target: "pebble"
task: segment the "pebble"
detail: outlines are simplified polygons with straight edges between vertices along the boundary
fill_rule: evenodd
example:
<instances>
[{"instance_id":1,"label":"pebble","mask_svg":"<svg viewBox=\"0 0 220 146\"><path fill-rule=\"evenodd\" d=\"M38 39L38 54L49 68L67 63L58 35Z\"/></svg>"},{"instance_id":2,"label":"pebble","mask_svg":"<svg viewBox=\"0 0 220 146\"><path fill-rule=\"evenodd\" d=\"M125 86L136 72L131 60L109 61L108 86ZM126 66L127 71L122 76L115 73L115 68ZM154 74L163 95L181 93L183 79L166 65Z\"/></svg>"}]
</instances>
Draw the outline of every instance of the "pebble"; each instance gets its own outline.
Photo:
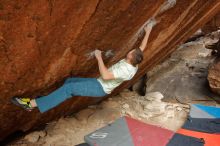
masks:
<instances>
[{"instance_id":1,"label":"pebble","mask_svg":"<svg viewBox=\"0 0 220 146\"><path fill-rule=\"evenodd\" d=\"M95 109L96 109L97 106L95 105L91 105L89 106L88 107L88 108Z\"/></svg>"},{"instance_id":2,"label":"pebble","mask_svg":"<svg viewBox=\"0 0 220 146\"><path fill-rule=\"evenodd\" d=\"M122 107L125 109L128 109L129 107L129 105L128 104L124 104Z\"/></svg>"},{"instance_id":3,"label":"pebble","mask_svg":"<svg viewBox=\"0 0 220 146\"><path fill-rule=\"evenodd\" d=\"M24 139L28 141L28 142L35 143L39 140L40 137L45 137L46 136L46 132L44 131L35 131L37 132L33 132L25 136Z\"/></svg>"},{"instance_id":4,"label":"pebble","mask_svg":"<svg viewBox=\"0 0 220 146\"><path fill-rule=\"evenodd\" d=\"M176 111L182 111L182 108L180 107L175 108L178 110Z\"/></svg>"},{"instance_id":5,"label":"pebble","mask_svg":"<svg viewBox=\"0 0 220 146\"><path fill-rule=\"evenodd\" d=\"M160 100L164 98L164 96L159 92L149 92L151 93L147 93L145 97L147 99L151 101L162 101Z\"/></svg>"},{"instance_id":6,"label":"pebble","mask_svg":"<svg viewBox=\"0 0 220 146\"><path fill-rule=\"evenodd\" d=\"M126 114L132 117L133 117L133 113L129 111L126 111Z\"/></svg>"},{"instance_id":7,"label":"pebble","mask_svg":"<svg viewBox=\"0 0 220 146\"><path fill-rule=\"evenodd\" d=\"M199 52L198 55L200 57L206 57L210 54L206 53Z\"/></svg>"},{"instance_id":8,"label":"pebble","mask_svg":"<svg viewBox=\"0 0 220 146\"><path fill-rule=\"evenodd\" d=\"M138 115L139 117L146 118L148 117L146 114L142 113Z\"/></svg>"},{"instance_id":9,"label":"pebble","mask_svg":"<svg viewBox=\"0 0 220 146\"><path fill-rule=\"evenodd\" d=\"M123 110L120 112L123 114L125 114L125 111Z\"/></svg>"}]
</instances>

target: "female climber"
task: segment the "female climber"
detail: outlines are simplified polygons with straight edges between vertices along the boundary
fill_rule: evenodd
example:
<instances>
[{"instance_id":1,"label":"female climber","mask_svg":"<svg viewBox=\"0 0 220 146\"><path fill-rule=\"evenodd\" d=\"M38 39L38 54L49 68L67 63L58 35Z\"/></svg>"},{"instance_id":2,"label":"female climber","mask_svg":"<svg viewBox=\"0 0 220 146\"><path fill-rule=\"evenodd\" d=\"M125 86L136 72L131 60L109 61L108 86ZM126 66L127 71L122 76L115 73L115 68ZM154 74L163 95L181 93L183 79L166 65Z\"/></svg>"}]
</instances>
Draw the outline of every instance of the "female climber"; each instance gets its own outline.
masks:
<instances>
[{"instance_id":1,"label":"female climber","mask_svg":"<svg viewBox=\"0 0 220 146\"><path fill-rule=\"evenodd\" d=\"M46 96L44 96L34 99L18 97L13 97L12 102L28 111L30 111L37 107L41 113L43 113L57 106L69 98L76 96L102 97L107 95L111 93L113 89L114 89L118 86L124 81L130 80L134 76L138 69L138 65L143 59L143 52L146 47L150 33L154 24L156 23L151 22L144 27L145 35L139 48L134 49L129 52L128 53L125 58L121 60L117 63L112 66L108 69L105 65L102 58L101 51L99 50L95 50L95 56L98 62L99 71L101 76L98 78L70 78L66 79L63 85L59 88L53 92Z\"/></svg>"}]
</instances>

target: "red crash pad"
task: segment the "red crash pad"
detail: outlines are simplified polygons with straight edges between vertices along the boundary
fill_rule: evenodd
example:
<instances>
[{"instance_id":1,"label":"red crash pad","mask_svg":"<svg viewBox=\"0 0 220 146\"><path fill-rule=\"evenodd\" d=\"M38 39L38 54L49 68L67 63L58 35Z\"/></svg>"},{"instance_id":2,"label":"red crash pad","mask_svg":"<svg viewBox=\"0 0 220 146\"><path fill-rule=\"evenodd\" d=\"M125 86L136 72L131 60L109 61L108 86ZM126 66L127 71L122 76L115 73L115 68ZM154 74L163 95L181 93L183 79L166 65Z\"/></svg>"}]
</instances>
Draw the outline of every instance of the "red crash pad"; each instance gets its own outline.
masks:
<instances>
[{"instance_id":1,"label":"red crash pad","mask_svg":"<svg viewBox=\"0 0 220 146\"><path fill-rule=\"evenodd\" d=\"M205 143L205 146L220 146L220 134L212 134L200 132L193 131L184 129L179 129L177 133L185 135L194 137L199 138L200 138L204 139Z\"/></svg>"}]
</instances>

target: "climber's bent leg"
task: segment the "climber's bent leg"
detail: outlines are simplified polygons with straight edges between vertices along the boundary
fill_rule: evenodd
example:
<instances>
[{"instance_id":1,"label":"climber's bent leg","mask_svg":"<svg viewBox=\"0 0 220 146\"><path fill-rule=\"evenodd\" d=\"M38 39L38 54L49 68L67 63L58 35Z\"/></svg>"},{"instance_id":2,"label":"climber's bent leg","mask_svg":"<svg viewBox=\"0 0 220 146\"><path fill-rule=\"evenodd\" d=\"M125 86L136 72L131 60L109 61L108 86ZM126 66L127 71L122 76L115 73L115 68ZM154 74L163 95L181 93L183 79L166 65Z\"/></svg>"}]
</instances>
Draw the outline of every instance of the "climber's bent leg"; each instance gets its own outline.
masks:
<instances>
[{"instance_id":1,"label":"climber's bent leg","mask_svg":"<svg viewBox=\"0 0 220 146\"><path fill-rule=\"evenodd\" d=\"M97 80L96 78L85 78L85 80L84 81L76 82L71 82L67 84L65 84L61 87L56 90L50 94L46 96L41 97L36 99L36 103L41 113L45 112L52 108L53 108L61 103L67 99L72 97L73 96L83 96L98 97L102 97L106 95L101 85Z\"/></svg>"}]
</instances>

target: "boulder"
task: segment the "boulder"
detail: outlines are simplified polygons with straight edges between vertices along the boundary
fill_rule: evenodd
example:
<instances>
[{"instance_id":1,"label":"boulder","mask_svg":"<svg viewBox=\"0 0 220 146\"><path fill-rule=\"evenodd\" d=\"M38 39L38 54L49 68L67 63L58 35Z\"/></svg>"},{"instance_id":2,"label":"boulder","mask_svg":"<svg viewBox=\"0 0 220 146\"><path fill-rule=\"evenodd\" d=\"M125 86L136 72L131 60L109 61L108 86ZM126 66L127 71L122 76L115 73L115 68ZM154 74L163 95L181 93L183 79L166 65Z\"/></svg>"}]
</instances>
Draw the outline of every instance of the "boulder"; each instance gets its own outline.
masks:
<instances>
[{"instance_id":1,"label":"boulder","mask_svg":"<svg viewBox=\"0 0 220 146\"><path fill-rule=\"evenodd\" d=\"M220 95L220 61L217 62L213 65L210 67L208 75L208 79L211 90L216 93Z\"/></svg>"},{"instance_id":2,"label":"boulder","mask_svg":"<svg viewBox=\"0 0 220 146\"><path fill-rule=\"evenodd\" d=\"M98 77L99 75L96 58L91 57L91 53L97 48L114 55L107 55L104 59L107 66L110 66L124 57L129 50L140 45L140 41L143 36L143 26L150 18L154 17L158 22L151 33L148 45L144 52L144 59L143 63L139 65L139 70L135 77L130 81L123 84L116 89L112 94L116 94L132 85L136 80L142 76L155 65L165 59L175 50L177 45L184 41L213 17L217 14L220 8L220 0L180 0L176 1L152 0L93 0L89 1L75 0L68 1L60 0L51 0L29 1L25 0L13 1L0 1L0 94L0 140L17 131L26 131L38 126L46 123L58 118L80 110L92 104L97 103L101 99L84 97L77 97L69 99L57 107L41 115L37 109L32 112L28 112L12 104L10 100L12 96L27 96L34 98L37 96L45 95L60 86L66 77L72 76L89 77Z\"/></svg>"}]
</instances>

